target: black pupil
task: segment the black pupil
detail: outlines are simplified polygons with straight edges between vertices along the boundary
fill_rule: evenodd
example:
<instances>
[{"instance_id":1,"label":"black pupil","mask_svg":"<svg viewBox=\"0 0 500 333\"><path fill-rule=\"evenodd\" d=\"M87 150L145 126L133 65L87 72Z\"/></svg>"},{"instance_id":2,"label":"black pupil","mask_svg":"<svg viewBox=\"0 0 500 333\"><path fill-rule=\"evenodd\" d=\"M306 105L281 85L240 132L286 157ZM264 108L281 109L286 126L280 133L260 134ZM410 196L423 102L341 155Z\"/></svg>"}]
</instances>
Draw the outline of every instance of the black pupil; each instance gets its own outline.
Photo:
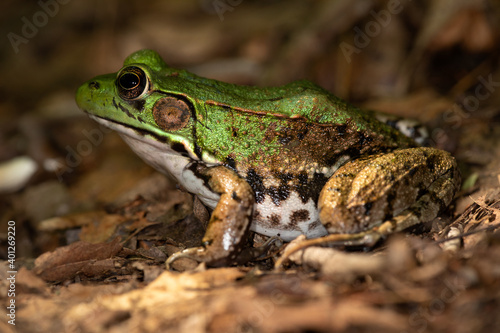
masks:
<instances>
[{"instance_id":1,"label":"black pupil","mask_svg":"<svg viewBox=\"0 0 500 333\"><path fill-rule=\"evenodd\" d=\"M140 82L140 79L137 74L133 73L126 73L120 76L119 82L120 86L124 88L125 89L132 89L138 86Z\"/></svg>"}]
</instances>

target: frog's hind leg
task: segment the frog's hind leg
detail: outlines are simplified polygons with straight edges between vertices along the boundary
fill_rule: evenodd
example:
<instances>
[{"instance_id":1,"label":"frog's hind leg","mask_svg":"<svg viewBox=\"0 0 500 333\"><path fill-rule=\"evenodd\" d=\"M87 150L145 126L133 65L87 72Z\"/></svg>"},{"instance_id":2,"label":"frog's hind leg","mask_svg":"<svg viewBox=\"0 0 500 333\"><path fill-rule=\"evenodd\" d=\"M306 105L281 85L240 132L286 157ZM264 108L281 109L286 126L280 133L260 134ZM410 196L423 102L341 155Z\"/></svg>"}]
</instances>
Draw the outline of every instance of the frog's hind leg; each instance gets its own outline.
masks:
<instances>
[{"instance_id":1,"label":"frog's hind leg","mask_svg":"<svg viewBox=\"0 0 500 333\"><path fill-rule=\"evenodd\" d=\"M321 192L318 203L320 220L330 234L320 238L307 240L297 245L292 252L314 245L372 246L391 233L400 231L421 223L433 220L451 201L460 183L460 177L455 160L446 152L431 148L410 148L356 160L345 164L331 177Z\"/></svg>"}]
</instances>

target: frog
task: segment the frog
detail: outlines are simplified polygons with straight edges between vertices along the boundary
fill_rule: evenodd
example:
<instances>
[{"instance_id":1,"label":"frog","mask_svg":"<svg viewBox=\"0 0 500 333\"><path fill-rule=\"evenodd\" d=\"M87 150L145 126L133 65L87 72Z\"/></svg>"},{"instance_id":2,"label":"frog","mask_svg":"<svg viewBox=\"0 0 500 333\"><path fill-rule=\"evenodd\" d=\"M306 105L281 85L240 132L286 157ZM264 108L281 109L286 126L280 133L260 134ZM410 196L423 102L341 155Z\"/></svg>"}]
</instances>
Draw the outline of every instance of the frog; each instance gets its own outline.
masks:
<instances>
[{"instance_id":1,"label":"frog","mask_svg":"<svg viewBox=\"0 0 500 333\"><path fill-rule=\"evenodd\" d=\"M232 265L236 262L251 232L288 242L303 234L309 244L373 247L391 234L431 221L450 204L460 185L460 174L455 158L448 152L419 144L424 132L419 125L406 125L388 115L360 109L310 81L302 80L275 87L239 85L202 77L188 71L169 67L157 52L146 49L134 52L126 58L121 69L116 73L100 75L82 84L76 92L76 104L95 121L116 131L137 155L154 168L175 180L181 188L197 197L211 212L201 245L176 252L167 259L167 267L180 258L190 258L211 267Z\"/></svg>"}]
</instances>

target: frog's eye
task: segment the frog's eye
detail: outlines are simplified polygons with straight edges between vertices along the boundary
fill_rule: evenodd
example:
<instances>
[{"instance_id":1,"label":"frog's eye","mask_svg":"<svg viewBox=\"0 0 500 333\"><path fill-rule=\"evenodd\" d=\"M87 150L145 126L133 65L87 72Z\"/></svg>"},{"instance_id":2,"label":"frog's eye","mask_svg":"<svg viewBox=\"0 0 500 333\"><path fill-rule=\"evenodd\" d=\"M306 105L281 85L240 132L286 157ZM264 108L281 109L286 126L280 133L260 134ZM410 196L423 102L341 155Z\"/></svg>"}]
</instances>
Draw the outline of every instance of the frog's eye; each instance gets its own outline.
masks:
<instances>
[{"instance_id":1,"label":"frog's eye","mask_svg":"<svg viewBox=\"0 0 500 333\"><path fill-rule=\"evenodd\" d=\"M144 71L138 67L133 66L124 68L117 76L116 84L118 91L120 95L123 99L132 100L138 99L148 92L149 88L149 81Z\"/></svg>"},{"instance_id":2,"label":"frog's eye","mask_svg":"<svg viewBox=\"0 0 500 333\"><path fill-rule=\"evenodd\" d=\"M157 101L154 105L152 110L154 119L157 125L162 129L166 131L175 131L180 129L186 126L189 121L191 115L191 111L190 107L187 102L181 99L173 97L163 97Z\"/></svg>"}]
</instances>

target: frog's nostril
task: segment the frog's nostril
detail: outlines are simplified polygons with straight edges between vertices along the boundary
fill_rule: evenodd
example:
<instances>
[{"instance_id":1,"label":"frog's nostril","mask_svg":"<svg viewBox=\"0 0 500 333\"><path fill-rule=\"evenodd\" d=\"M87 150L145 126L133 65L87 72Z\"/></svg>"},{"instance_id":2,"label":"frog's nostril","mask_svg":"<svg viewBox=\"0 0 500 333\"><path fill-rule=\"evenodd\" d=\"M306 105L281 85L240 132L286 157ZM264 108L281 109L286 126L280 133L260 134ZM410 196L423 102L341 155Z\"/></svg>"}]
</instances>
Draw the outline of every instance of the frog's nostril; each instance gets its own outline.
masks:
<instances>
[{"instance_id":1,"label":"frog's nostril","mask_svg":"<svg viewBox=\"0 0 500 333\"><path fill-rule=\"evenodd\" d=\"M89 88L94 89L98 89L100 88L100 84L96 81L91 81L89 84Z\"/></svg>"}]
</instances>

